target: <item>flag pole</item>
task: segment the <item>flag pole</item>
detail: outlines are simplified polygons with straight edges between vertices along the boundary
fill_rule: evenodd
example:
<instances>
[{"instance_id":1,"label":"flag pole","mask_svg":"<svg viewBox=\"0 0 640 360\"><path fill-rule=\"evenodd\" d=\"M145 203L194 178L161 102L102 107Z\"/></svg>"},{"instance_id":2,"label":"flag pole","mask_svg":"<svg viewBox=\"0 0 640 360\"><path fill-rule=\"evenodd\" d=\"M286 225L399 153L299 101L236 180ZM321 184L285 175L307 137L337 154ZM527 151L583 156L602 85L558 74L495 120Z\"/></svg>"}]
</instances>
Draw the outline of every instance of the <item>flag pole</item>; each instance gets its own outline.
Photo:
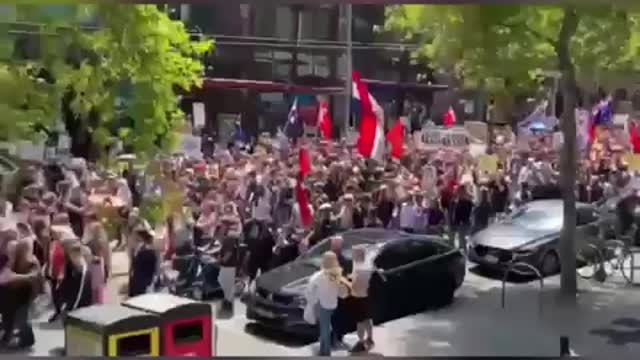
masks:
<instances>
[{"instance_id":1,"label":"flag pole","mask_svg":"<svg viewBox=\"0 0 640 360\"><path fill-rule=\"evenodd\" d=\"M345 111L344 132L343 137L346 138L350 125L351 108L352 88L352 75L353 71L352 54L353 49L352 38L352 6L350 2L345 5L345 35L346 41L345 62L346 66L345 83Z\"/></svg>"}]
</instances>

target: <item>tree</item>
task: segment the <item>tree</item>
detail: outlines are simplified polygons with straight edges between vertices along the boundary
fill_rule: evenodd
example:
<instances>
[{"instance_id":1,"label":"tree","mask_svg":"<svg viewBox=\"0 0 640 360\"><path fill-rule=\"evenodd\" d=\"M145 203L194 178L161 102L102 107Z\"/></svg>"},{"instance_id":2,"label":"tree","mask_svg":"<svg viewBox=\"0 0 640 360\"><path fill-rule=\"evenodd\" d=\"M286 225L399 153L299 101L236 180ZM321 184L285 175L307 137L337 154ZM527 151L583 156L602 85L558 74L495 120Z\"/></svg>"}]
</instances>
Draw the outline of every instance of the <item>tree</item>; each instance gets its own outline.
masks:
<instances>
[{"instance_id":1,"label":"tree","mask_svg":"<svg viewBox=\"0 0 640 360\"><path fill-rule=\"evenodd\" d=\"M57 36L45 36L40 32L38 39L40 43L38 60L30 62L48 71L53 81L52 98L61 106L66 127L72 138L72 151L75 155L94 157L116 141L121 140L138 153L154 154L161 149L170 148L174 142L174 130L182 126L184 115L178 105L177 95L201 85L203 74L202 56L212 49L212 41L192 41L182 22L174 21L154 5L125 5L109 3L77 7L66 16L52 19L43 15L43 7L17 7L43 23L42 27ZM78 13L94 15L97 29L88 30L82 27ZM28 97L33 95L32 89L27 88ZM43 112L43 116L53 118L49 112Z\"/></svg>"},{"instance_id":2,"label":"tree","mask_svg":"<svg viewBox=\"0 0 640 360\"><path fill-rule=\"evenodd\" d=\"M582 79L589 79L594 73L607 74L636 68L640 41L639 14L631 10L613 6L574 7L532 6L426 6L408 5L388 8L387 27L399 31L414 40L422 41L424 45L415 55L422 59L429 59L443 67L452 70L469 85L487 87L491 92L509 95L520 89L535 90L541 73L546 70L557 70L562 74L561 82L564 104L561 126L565 139L561 170L561 184L564 202L564 224L561 236L560 254L562 294L575 297L577 286L575 270L576 262L575 228L576 216L574 187L576 178L576 140L575 113L578 85Z\"/></svg>"}]
</instances>

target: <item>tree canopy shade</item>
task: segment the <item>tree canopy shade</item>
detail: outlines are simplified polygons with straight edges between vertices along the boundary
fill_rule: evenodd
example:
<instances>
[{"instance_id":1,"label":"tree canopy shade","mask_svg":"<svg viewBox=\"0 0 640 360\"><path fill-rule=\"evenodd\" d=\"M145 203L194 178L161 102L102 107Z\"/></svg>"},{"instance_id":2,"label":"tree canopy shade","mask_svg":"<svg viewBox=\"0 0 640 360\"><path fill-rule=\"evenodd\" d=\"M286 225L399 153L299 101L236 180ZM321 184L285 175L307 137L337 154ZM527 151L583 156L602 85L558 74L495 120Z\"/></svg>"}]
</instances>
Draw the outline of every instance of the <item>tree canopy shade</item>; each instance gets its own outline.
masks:
<instances>
[{"instance_id":1,"label":"tree canopy shade","mask_svg":"<svg viewBox=\"0 0 640 360\"><path fill-rule=\"evenodd\" d=\"M17 6L15 10L23 13L21 17L40 24L38 33L30 34L30 45L36 44L35 56L16 56L21 37L10 31L0 37L0 49L10 49L0 61L0 91L12 91L0 97L0 107L13 109L6 134L11 137L23 137L31 135L38 124L49 126L57 120L60 107L68 130L72 136L72 151L77 154L104 148L119 139L139 153L153 153L172 144L173 130L183 125L184 115L178 107L177 93L201 85L203 74L202 55L212 49L212 41L193 41L181 22L172 20L155 6L101 3L93 5L63 5L73 10L50 16L45 7ZM97 28L89 31L80 27L87 18L94 18ZM46 73L48 80L39 79L33 74Z\"/></svg>"},{"instance_id":2,"label":"tree canopy shade","mask_svg":"<svg viewBox=\"0 0 640 360\"><path fill-rule=\"evenodd\" d=\"M564 201L564 223L559 254L562 268L562 288L565 295L575 296L577 286L575 270L576 262L575 226L576 222L575 195L574 189L576 177L576 142L575 111L579 80L592 78L596 74L637 70L640 51L640 9L616 5L580 6L530 6L526 5L492 6L473 5L457 6L429 6L407 5L389 7L386 28L400 32L410 39L422 42L423 46L415 54L418 58L427 59L447 69L453 69L468 85L485 87L508 96L519 89L534 89L537 85L536 80L544 71L555 70L561 75L564 108L561 125L565 140L561 163L561 183Z\"/></svg>"}]
</instances>

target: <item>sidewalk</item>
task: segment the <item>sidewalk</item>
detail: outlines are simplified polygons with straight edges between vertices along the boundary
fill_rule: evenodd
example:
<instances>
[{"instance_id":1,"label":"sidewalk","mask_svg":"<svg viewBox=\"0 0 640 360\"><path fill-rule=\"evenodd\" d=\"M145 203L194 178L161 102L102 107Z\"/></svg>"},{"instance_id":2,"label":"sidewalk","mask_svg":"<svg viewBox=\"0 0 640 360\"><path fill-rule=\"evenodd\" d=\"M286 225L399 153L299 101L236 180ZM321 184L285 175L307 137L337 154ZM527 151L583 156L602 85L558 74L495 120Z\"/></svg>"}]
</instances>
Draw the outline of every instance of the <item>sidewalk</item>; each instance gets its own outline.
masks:
<instances>
[{"instance_id":1,"label":"sidewalk","mask_svg":"<svg viewBox=\"0 0 640 360\"><path fill-rule=\"evenodd\" d=\"M571 349L579 355L604 358L635 359L640 352L640 289L613 282L602 284L580 281L581 292L574 308L559 307L557 300L559 277L546 278L540 311L538 284L534 282L525 284L507 284L506 307L501 307L501 283L469 272L463 286L457 294L457 298L452 306L436 311L427 312L407 317L378 326L374 330L376 345L371 355L398 356L510 356L514 357L559 356L560 336L569 336ZM274 342L270 333L256 335L247 331L248 322L244 315L244 306L238 302L236 308L236 316L229 320L215 319L217 331L217 356L309 356L315 354L318 345L285 345L282 337ZM60 325L55 326L44 323L35 323L37 344L30 356L48 356L53 348L64 346L64 335ZM127 280L127 276L119 276L111 279L107 288L107 302L117 303L121 297L117 291ZM128 260L124 252L114 254L113 265L115 274L126 269ZM345 340L352 345L355 341L355 334L348 334ZM337 357L349 355L346 350L334 352Z\"/></svg>"}]
</instances>

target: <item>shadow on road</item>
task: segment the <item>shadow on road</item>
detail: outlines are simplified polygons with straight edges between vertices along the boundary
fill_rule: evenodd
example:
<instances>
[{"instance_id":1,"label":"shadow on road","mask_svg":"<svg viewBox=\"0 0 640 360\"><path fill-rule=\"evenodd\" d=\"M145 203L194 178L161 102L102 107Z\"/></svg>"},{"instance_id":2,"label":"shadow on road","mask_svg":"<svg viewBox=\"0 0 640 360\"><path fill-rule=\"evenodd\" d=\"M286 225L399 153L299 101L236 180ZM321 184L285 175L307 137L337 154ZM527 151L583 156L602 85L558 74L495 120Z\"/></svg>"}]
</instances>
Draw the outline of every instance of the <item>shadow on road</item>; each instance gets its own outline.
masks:
<instances>
[{"instance_id":1,"label":"shadow on road","mask_svg":"<svg viewBox=\"0 0 640 360\"><path fill-rule=\"evenodd\" d=\"M305 339L301 337L292 337L291 335L279 330L267 327L257 323L250 323L245 325L245 332L263 340L274 342L280 345L291 347L304 347L309 345L317 339Z\"/></svg>"},{"instance_id":2,"label":"shadow on road","mask_svg":"<svg viewBox=\"0 0 640 360\"><path fill-rule=\"evenodd\" d=\"M625 346L629 344L640 344L640 320L633 318L626 317L624 318L619 318L612 321L609 327L591 330L590 333L596 335L607 338L609 344L621 346Z\"/></svg>"}]
</instances>

